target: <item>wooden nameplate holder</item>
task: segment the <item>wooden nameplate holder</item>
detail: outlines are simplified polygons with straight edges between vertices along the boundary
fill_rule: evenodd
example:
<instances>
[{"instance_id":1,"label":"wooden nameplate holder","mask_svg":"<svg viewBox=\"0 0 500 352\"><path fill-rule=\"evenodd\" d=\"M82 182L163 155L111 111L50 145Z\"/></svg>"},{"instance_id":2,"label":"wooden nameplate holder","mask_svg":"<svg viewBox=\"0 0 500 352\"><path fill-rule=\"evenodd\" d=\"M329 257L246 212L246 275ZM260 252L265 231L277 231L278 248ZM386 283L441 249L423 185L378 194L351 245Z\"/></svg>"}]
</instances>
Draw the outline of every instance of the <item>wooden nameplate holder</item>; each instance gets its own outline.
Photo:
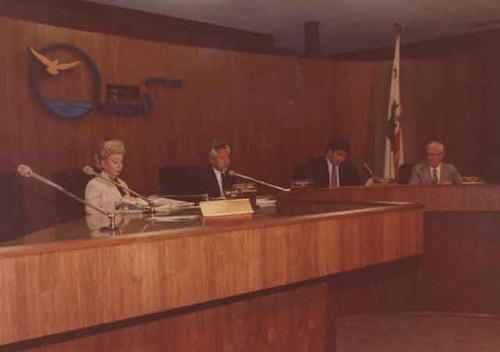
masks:
<instances>
[{"instance_id":1,"label":"wooden nameplate holder","mask_svg":"<svg viewBox=\"0 0 500 352\"><path fill-rule=\"evenodd\" d=\"M202 215L206 219L247 219L252 217L254 212L250 203L249 199L233 199L231 200L227 200L205 201L199 203Z\"/></svg>"}]
</instances>

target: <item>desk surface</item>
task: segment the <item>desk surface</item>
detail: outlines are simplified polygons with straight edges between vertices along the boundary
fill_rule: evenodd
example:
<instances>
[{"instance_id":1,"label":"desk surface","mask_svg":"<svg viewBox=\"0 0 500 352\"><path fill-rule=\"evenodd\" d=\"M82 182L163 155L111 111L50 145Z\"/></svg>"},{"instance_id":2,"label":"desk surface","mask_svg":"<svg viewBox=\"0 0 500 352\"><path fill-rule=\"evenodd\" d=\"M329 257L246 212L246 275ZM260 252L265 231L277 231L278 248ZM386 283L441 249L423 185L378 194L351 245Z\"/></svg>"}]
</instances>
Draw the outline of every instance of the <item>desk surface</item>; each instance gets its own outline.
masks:
<instances>
[{"instance_id":1,"label":"desk surface","mask_svg":"<svg viewBox=\"0 0 500 352\"><path fill-rule=\"evenodd\" d=\"M307 203L320 205L315 207L290 207L278 209L274 206L263 207L256 210L250 219L237 220L225 219L208 221L202 217L198 208L157 214L153 217L142 213L126 213L118 214L116 219L119 229L113 232L100 230L109 223L105 216L95 215L70 222L61 224L21 236L15 239L0 242L0 257L14 255L31 253L35 251L52 250L59 248L67 249L85 246L104 245L111 243L117 244L139 239L143 240L152 239L157 235L168 236L172 238L200 234L208 234L223 231L279 225L284 223L309 221L323 217L342 217L369 212L381 212L395 209L396 204L371 202L348 202L342 203L332 202L324 203L311 200ZM397 205L397 209L418 208L415 204Z\"/></svg>"},{"instance_id":2,"label":"desk surface","mask_svg":"<svg viewBox=\"0 0 500 352\"><path fill-rule=\"evenodd\" d=\"M303 208L300 204L289 212L269 209L258 212L253 219L205 224L199 219L182 224L155 222L142 218L131 218L122 228L122 233L116 236L100 235L94 236L83 221L68 223L30 234L0 247L0 345L100 325L171 310L322 278L338 273L422 254L422 208L411 204L397 205L357 203L344 204L319 202L312 207Z\"/></svg>"},{"instance_id":3,"label":"desk surface","mask_svg":"<svg viewBox=\"0 0 500 352\"><path fill-rule=\"evenodd\" d=\"M306 189L297 190L291 197L296 201L302 200L307 201L313 200L316 202L357 202L384 201L410 202L420 204L425 206L425 211L442 212L440 211L475 212L493 212L500 211L500 185L459 185L419 186L397 185L380 185L368 187L359 186L347 187L343 187L331 189L326 188ZM282 195L285 200L287 195Z\"/></svg>"}]
</instances>

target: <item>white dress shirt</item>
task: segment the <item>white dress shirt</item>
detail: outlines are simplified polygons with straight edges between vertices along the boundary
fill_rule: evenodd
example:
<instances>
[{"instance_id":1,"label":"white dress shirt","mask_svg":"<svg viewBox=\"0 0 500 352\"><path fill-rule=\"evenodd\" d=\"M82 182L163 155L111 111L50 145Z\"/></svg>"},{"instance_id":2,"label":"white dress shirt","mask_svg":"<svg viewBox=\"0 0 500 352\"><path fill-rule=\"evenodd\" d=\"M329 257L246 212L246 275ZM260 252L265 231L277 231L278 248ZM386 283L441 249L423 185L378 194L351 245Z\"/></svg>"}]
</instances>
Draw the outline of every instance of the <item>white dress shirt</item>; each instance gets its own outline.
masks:
<instances>
[{"instance_id":1,"label":"white dress shirt","mask_svg":"<svg viewBox=\"0 0 500 352\"><path fill-rule=\"evenodd\" d=\"M326 157L328 167L329 177L328 183L330 188L340 186L340 182L339 167L338 165L333 165L329 159L330 158ZM332 178L332 172L335 172L336 174L337 181L338 185L333 185L331 184Z\"/></svg>"},{"instance_id":2,"label":"white dress shirt","mask_svg":"<svg viewBox=\"0 0 500 352\"><path fill-rule=\"evenodd\" d=\"M221 171L215 168L213 168L213 170L215 174L219 188L221 198L225 196L223 184L222 173Z\"/></svg>"}]
</instances>

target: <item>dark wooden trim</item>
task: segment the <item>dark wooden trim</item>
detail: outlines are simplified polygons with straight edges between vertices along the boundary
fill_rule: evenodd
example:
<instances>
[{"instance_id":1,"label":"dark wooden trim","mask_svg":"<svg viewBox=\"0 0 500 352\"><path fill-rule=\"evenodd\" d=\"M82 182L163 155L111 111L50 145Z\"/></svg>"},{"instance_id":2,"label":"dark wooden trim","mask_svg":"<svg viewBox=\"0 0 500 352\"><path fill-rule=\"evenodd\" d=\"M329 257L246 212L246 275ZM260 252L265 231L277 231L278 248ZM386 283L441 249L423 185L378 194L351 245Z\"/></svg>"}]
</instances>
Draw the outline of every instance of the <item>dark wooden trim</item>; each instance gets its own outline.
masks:
<instances>
[{"instance_id":1,"label":"dark wooden trim","mask_svg":"<svg viewBox=\"0 0 500 352\"><path fill-rule=\"evenodd\" d=\"M119 35L134 38L188 45L264 53L273 52L274 42L274 36L189 20L99 4L80 1L48 0L2 0L0 4L0 16L21 19L67 28Z\"/></svg>"}]
</instances>

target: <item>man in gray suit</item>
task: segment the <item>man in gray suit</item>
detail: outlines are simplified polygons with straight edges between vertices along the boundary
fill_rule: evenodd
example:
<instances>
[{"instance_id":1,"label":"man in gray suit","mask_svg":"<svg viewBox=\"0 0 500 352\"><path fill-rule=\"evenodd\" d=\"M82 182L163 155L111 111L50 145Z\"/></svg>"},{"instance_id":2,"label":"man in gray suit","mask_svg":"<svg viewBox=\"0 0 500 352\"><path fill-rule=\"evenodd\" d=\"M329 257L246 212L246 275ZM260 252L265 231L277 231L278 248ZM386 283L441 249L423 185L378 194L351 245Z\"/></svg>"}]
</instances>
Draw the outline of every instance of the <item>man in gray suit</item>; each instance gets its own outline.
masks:
<instances>
[{"instance_id":1,"label":"man in gray suit","mask_svg":"<svg viewBox=\"0 0 500 352\"><path fill-rule=\"evenodd\" d=\"M442 162L445 155L444 145L441 142L433 141L428 143L426 147L427 161L418 164L413 167L411 177L409 183L411 185L439 185L462 184L462 178L453 164L447 164Z\"/></svg>"}]
</instances>

